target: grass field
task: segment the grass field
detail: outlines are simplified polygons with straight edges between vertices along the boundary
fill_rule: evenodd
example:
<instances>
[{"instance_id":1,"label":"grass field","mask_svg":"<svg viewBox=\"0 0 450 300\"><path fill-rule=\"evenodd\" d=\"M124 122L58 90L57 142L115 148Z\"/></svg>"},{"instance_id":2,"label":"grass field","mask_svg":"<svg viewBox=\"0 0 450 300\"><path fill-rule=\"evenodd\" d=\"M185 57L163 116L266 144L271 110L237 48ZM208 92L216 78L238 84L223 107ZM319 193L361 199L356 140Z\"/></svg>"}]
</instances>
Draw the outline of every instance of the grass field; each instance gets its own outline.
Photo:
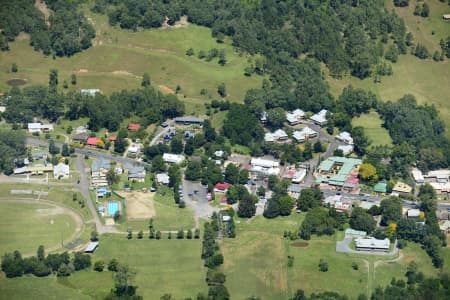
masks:
<instances>
[{"instance_id":1,"label":"grass field","mask_svg":"<svg viewBox=\"0 0 450 300\"><path fill-rule=\"evenodd\" d=\"M75 222L70 216L57 213L55 207L46 205L22 203L6 203L0 202L0 211L5 212L0 221L0 253L9 252L17 250L24 254L29 254L34 253L39 245L43 245L47 248L60 245L62 239L67 240L74 232L76 226Z\"/></svg>"},{"instance_id":2,"label":"grass field","mask_svg":"<svg viewBox=\"0 0 450 300\"><path fill-rule=\"evenodd\" d=\"M365 128L365 133L371 142L371 146L384 145L392 145L392 140L389 133L386 129L382 127L382 120L377 112L372 111L371 113L360 115L362 116L352 119L352 126L361 126Z\"/></svg>"},{"instance_id":3,"label":"grass field","mask_svg":"<svg viewBox=\"0 0 450 300\"><path fill-rule=\"evenodd\" d=\"M108 261L112 258L117 258L119 262L127 264L137 272L135 280L135 284L139 287L138 294L142 295L145 299L157 299L166 293L170 293L176 299L182 299L196 296L198 292L205 292L207 287L204 279L206 275L206 271L200 258L201 250L201 244L200 240L169 240L165 237L159 241L146 238L142 240L128 240L120 235L109 235L101 237L99 248L93 256L94 261L101 259Z\"/></svg>"},{"instance_id":4,"label":"grass field","mask_svg":"<svg viewBox=\"0 0 450 300\"><path fill-rule=\"evenodd\" d=\"M393 70L393 75L388 77L382 77L381 82L377 84L373 82L373 78L362 80L352 77L346 76L342 79L334 79L327 75L327 79L330 85L332 93L336 96L340 94L343 88L350 84L356 87L370 90L377 94L383 101L390 100L396 100L407 94L411 94L415 96L419 103L434 104L440 113L441 119L445 122L447 130L446 134L450 139L450 110L448 103L450 100L450 86L448 83L450 76L450 63L448 59L443 62L435 62L431 59L421 60L409 54L399 56L398 63L392 64ZM439 49L439 43L440 39L449 35L450 29L450 23L442 21L442 14L449 11L448 5L437 0L427 1L431 9L431 16L428 18L422 18L413 16L413 12L415 5L411 2L409 8L395 8L395 11L404 18L409 31L413 32L415 43L419 42L427 46L432 55L434 51ZM391 0L386 0L386 7L391 10L393 5ZM434 35L431 34L432 30L436 31Z\"/></svg>"},{"instance_id":5,"label":"grass field","mask_svg":"<svg viewBox=\"0 0 450 300\"><path fill-rule=\"evenodd\" d=\"M136 32L122 30L109 26L106 16L93 14L86 8L86 13L93 22L97 32L93 47L69 58L58 58L46 57L40 53L34 51L29 45L29 39L26 35L22 35L14 42L10 44L11 51L0 53L0 90L10 89L5 82L12 78L25 78L29 85L36 84L47 84L49 70L53 68L58 69L60 83L66 80L70 83L70 74L77 73L78 85L68 89L99 88L108 95L114 90L139 88L142 74L148 71L154 86L162 86L163 90L175 90L176 86L180 84L182 97L186 98L188 113L197 113L203 102L211 97L218 98L217 85L223 81L226 85L230 101L242 101L246 91L250 88L260 86L262 78L257 76L247 77L243 75L244 69L248 64L246 57L240 57L227 39L224 44L219 44L212 38L210 29L190 24L185 28L147 30ZM213 48L226 50L227 64L222 67L217 62L217 58L209 62L198 59L196 55L189 57L185 55L186 50L192 47L196 54L200 50L207 52ZM17 63L19 67L19 73L10 73L10 69L13 62ZM208 92L205 96L201 96L200 92L204 87Z\"/></svg>"}]
</instances>

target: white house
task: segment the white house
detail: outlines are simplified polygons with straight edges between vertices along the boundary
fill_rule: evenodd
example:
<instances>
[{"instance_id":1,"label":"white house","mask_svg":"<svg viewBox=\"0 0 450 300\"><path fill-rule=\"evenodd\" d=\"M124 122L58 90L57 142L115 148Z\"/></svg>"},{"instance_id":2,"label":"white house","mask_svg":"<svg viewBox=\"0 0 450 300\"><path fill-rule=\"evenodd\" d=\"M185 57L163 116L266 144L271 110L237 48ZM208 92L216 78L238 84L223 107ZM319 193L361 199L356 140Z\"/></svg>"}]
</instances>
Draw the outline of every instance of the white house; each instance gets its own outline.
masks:
<instances>
[{"instance_id":1,"label":"white house","mask_svg":"<svg viewBox=\"0 0 450 300\"><path fill-rule=\"evenodd\" d=\"M291 183L297 184L301 182L305 178L306 174L306 169L298 169L295 173L291 181L293 182Z\"/></svg>"},{"instance_id":2,"label":"white house","mask_svg":"<svg viewBox=\"0 0 450 300\"><path fill-rule=\"evenodd\" d=\"M353 145L353 138L352 138L350 133L346 131L344 131L342 132L336 136L336 139L350 145Z\"/></svg>"},{"instance_id":3,"label":"white house","mask_svg":"<svg viewBox=\"0 0 450 300\"><path fill-rule=\"evenodd\" d=\"M326 125L327 123L326 115L328 111L324 109L319 112L320 113L315 114L309 118L316 124L322 126Z\"/></svg>"},{"instance_id":4,"label":"white house","mask_svg":"<svg viewBox=\"0 0 450 300\"><path fill-rule=\"evenodd\" d=\"M424 177L422 173L419 169L415 168L414 167L411 171L412 176L417 184L421 184L425 182L424 179Z\"/></svg>"},{"instance_id":5,"label":"white house","mask_svg":"<svg viewBox=\"0 0 450 300\"><path fill-rule=\"evenodd\" d=\"M169 177L167 173L160 173L156 175L157 181L158 184L161 185L168 185L169 183L170 178Z\"/></svg>"},{"instance_id":6,"label":"white house","mask_svg":"<svg viewBox=\"0 0 450 300\"><path fill-rule=\"evenodd\" d=\"M101 91L100 89L81 89L80 92L82 95L87 96L94 97L98 92L100 95Z\"/></svg>"},{"instance_id":7,"label":"white house","mask_svg":"<svg viewBox=\"0 0 450 300\"><path fill-rule=\"evenodd\" d=\"M302 122L300 121L305 117L305 113L301 109L298 109L286 114L286 118L289 124L289 125L293 126L298 124Z\"/></svg>"},{"instance_id":8,"label":"white house","mask_svg":"<svg viewBox=\"0 0 450 300\"><path fill-rule=\"evenodd\" d=\"M267 175L277 175L280 173L279 162L271 160L258 158L252 158L251 161L251 171L254 172L261 173Z\"/></svg>"},{"instance_id":9,"label":"white house","mask_svg":"<svg viewBox=\"0 0 450 300\"><path fill-rule=\"evenodd\" d=\"M380 240L373 237L369 238L358 238L355 240L356 244L356 250L371 251L383 251L388 252L390 247L390 240L387 238L383 239L385 240Z\"/></svg>"},{"instance_id":10,"label":"white house","mask_svg":"<svg viewBox=\"0 0 450 300\"><path fill-rule=\"evenodd\" d=\"M287 134L284 130L280 129L279 129L272 133L266 133L264 138L266 142L271 142L282 141L288 139L288 135Z\"/></svg>"},{"instance_id":11,"label":"white house","mask_svg":"<svg viewBox=\"0 0 450 300\"><path fill-rule=\"evenodd\" d=\"M63 163L60 163L55 166L54 165L53 172L54 178L61 179L65 179L69 178L70 174L70 166Z\"/></svg>"},{"instance_id":12,"label":"white house","mask_svg":"<svg viewBox=\"0 0 450 300\"><path fill-rule=\"evenodd\" d=\"M184 156L175 154L165 153L164 152L163 157L164 162L169 163L179 164L183 162L184 160Z\"/></svg>"},{"instance_id":13,"label":"white house","mask_svg":"<svg viewBox=\"0 0 450 300\"><path fill-rule=\"evenodd\" d=\"M304 127L299 131L294 131L293 136L294 139L298 142L303 142L318 135L318 132L317 132L312 129L308 127Z\"/></svg>"},{"instance_id":14,"label":"white house","mask_svg":"<svg viewBox=\"0 0 450 300\"><path fill-rule=\"evenodd\" d=\"M420 216L420 210L418 209L409 209L407 212L407 217L410 218L419 218Z\"/></svg>"},{"instance_id":15,"label":"white house","mask_svg":"<svg viewBox=\"0 0 450 300\"><path fill-rule=\"evenodd\" d=\"M344 155L347 155L353 152L354 150L354 146L352 145L340 145L336 148L342 151Z\"/></svg>"},{"instance_id":16,"label":"white house","mask_svg":"<svg viewBox=\"0 0 450 300\"><path fill-rule=\"evenodd\" d=\"M28 132L31 133L40 132L41 130L41 123L28 123Z\"/></svg>"}]
</instances>

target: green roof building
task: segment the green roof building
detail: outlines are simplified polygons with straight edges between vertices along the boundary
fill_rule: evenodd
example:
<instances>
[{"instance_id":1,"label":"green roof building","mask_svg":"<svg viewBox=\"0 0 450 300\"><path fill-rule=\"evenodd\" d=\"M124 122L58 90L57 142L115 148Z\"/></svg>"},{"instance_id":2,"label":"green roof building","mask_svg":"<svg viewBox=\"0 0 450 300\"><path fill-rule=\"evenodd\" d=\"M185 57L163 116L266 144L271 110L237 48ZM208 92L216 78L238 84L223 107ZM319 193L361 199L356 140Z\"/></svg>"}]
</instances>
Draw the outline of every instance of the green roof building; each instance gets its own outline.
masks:
<instances>
[{"instance_id":1,"label":"green roof building","mask_svg":"<svg viewBox=\"0 0 450 300\"><path fill-rule=\"evenodd\" d=\"M387 184L384 182L377 182L379 183L375 184L374 189L373 187L374 191L374 192L379 193L387 193Z\"/></svg>"}]
</instances>

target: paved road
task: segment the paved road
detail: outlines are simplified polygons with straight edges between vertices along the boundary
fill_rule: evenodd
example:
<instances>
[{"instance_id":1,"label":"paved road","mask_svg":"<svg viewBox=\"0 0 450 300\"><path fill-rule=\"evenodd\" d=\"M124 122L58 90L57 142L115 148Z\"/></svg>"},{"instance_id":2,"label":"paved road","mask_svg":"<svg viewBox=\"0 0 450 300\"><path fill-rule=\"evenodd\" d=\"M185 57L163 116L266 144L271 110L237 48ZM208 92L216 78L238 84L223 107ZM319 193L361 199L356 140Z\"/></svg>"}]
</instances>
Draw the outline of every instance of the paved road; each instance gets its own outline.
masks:
<instances>
[{"instance_id":1,"label":"paved road","mask_svg":"<svg viewBox=\"0 0 450 300\"><path fill-rule=\"evenodd\" d=\"M162 137L168 133L170 129L174 129L172 128L174 127L168 126L165 128L152 139L149 144L151 146L156 145L160 140L161 142Z\"/></svg>"},{"instance_id":2,"label":"paved road","mask_svg":"<svg viewBox=\"0 0 450 300\"><path fill-rule=\"evenodd\" d=\"M96 224L96 229L99 234L108 233L113 233L118 232L114 226L109 226L103 225L99 217L90 195L89 190L89 180L86 172L87 168L83 157L79 155L76 160L76 167L80 174L80 181L78 185L79 190L82 195L86 199L87 205L91 213Z\"/></svg>"}]
</instances>

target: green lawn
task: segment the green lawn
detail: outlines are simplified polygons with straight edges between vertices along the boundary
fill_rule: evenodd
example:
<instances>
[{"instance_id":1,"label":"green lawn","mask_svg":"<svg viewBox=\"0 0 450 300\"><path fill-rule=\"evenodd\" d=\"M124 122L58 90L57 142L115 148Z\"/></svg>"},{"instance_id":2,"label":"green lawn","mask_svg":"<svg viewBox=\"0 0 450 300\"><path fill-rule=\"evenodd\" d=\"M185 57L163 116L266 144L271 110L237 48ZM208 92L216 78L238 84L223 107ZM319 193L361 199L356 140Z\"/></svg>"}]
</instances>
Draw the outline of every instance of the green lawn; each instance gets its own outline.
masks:
<instances>
[{"instance_id":1,"label":"green lawn","mask_svg":"<svg viewBox=\"0 0 450 300\"><path fill-rule=\"evenodd\" d=\"M441 119L445 122L447 129L447 137L450 137L450 109L448 105L450 90L450 86L447 81L450 77L450 63L448 59L442 62L436 62L431 59L421 60L410 54L399 56L398 63L392 64L393 70L393 75L388 77L382 77L381 83L377 84L373 82L373 78L362 80L349 76L345 76L341 79L334 79L327 75L327 80L330 85L331 91L336 97L341 93L343 88L350 84L355 87L367 89L372 91L380 97L383 101L392 100L396 100L407 94L411 94L415 96L419 103L434 104L439 112ZM450 23L442 21L442 14L449 12L448 5L437 0L427 1L431 9L431 16L428 18L424 18L413 16L414 3L410 3L409 8L395 8L396 12L405 18L405 22L408 28L413 34L415 43L419 42L426 45L432 56L433 52L439 49L439 43L440 39L447 36L450 31ZM393 8L392 0L386 0L386 6L389 11ZM432 30L436 31L434 35L431 34Z\"/></svg>"},{"instance_id":2,"label":"green lawn","mask_svg":"<svg viewBox=\"0 0 450 300\"><path fill-rule=\"evenodd\" d=\"M69 239L74 232L76 226L75 222L70 216L62 214L56 214L57 208L48 205L21 203L12 203L0 202L0 211L5 212L0 220L0 253L9 252L17 250L24 254L29 254L34 253L39 245L43 245L47 248L60 245L61 239L65 240Z\"/></svg>"},{"instance_id":3,"label":"green lawn","mask_svg":"<svg viewBox=\"0 0 450 300\"><path fill-rule=\"evenodd\" d=\"M46 57L32 49L29 45L29 38L24 34L10 45L11 51L0 53L0 90L10 89L5 82L12 78L23 78L28 81L28 85L37 84L47 84L49 69L58 68L60 84L66 79L70 84L70 77L71 73L77 73L78 82L76 87L70 86L70 90L78 90L82 88L99 88L104 92L108 94L115 90L139 88L142 74L148 71L154 86L164 85L173 90L180 84L182 97L186 96L186 101L191 108L193 101L202 103L212 97L218 98L217 85L223 82L227 85L228 97L231 101L242 101L246 91L250 88L261 86L262 77L255 76L247 77L243 75L245 68L248 64L246 56L240 57L231 45L231 41L227 40L224 44L218 44L211 36L211 30L207 28L189 24L186 28L145 30L137 32L128 31L110 27L105 16L94 14L86 8L85 13L94 21L97 35L92 48L68 58L58 58ZM216 59L209 62L198 59L196 55L190 57L185 55L186 50L192 47L196 54L200 50L207 52L212 48L225 49L228 63L223 67L218 64ZM12 62L18 63L19 73L9 73ZM204 87L209 92L203 96L199 93ZM187 111L193 113L193 109Z\"/></svg>"},{"instance_id":4,"label":"green lawn","mask_svg":"<svg viewBox=\"0 0 450 300\"><path fill-rule=\"evenodd\" d=\"M200 258L201 250L201 240L169 240L166 238L159 240L150 240L147 238L140 240L135 239L129 240L120 235L107 235L100 238L100 246L93 256L93 261L101 259L108 261L113 258L119 259L119 262L127 264L136 271L135 283L139 288L137 293L141 295L146 299L157 299L166 293L170 293L176 299L182 299L196 296L198 292L206 292L207 286L205 282L206 271Z\"/></svg>"},{"instance_id":5,"label":"green lawn","mask_svg":"<svg viewBox=\"0 0 450 300\"><path fill-rule=\"evenodd\" d=\"M372 111L371 113L360 115L362 116L352 119L352 126L361 126L365 128L365 133L371 142L371 146L384 145L392 145L392 140L389 133L386 129L382 127L382 120L377 112Z\"/></svg>"}]
</instances>

